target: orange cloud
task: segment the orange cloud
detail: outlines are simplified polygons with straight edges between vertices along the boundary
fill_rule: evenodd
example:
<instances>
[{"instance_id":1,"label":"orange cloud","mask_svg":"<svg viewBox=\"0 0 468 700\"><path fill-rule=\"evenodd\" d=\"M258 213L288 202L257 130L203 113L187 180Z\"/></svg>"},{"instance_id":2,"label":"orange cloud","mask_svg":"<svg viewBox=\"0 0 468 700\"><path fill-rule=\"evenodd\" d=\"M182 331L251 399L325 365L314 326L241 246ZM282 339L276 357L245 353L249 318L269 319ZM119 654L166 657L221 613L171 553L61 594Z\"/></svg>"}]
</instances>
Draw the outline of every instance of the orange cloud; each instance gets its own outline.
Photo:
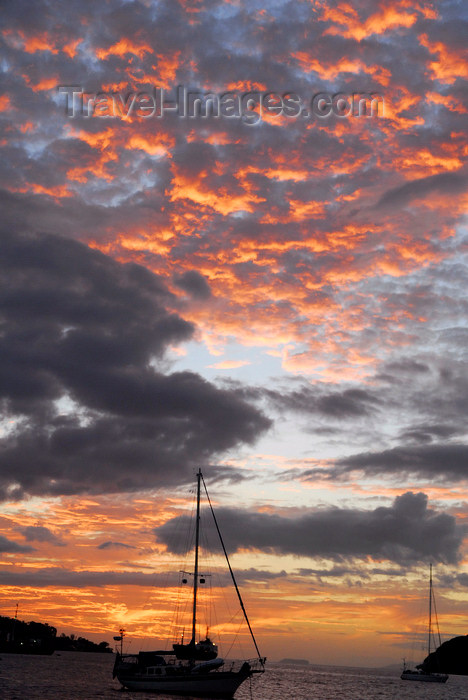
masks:
<instances>
[{"instance_id":1,"label":"orange cloud","mask_svg":"<svg viewBox=\"0 0 468 700\"><path fill-rule=\"evenodd\" d=\"M47 187L37 183L27 183L29 184L19 187L9 187L8 189L13 192L18 192L22 193L31 192L35 194L44 194L58 199L72 196L73 193L70 191L67 185L59 185Z\"/></svg>"},{"instance_id":2,"label":"orange cloud","mask_svg":"<svg viewBox=\"0 0 468 700\"><path fill-rule=\"evenodd\" d=\"M118 152L119 142L115 128L109 126L102 131L93 133L82 129L76 129L73 127L69 127L68 132L74 137L83 141L96 150L97 156L92 163L84 166L77 166L70 168L67 172L67 177L75 181L82 182L86 182L90 174L108 181L113 180L114 176L107 168L108 163L120 160Z\"/></svg>"},{"instance_id":3,"label":"orange cloud","mask_svg":"<svg viewBox=\"0 0 468 700\"><path fill-rule=\"evenodd\" d=\"M320 18L324 21L331 21L336 24L326 29L323 34L338 35L355 39L359 42L373 34L381 35L389 31L401 28L408 28L415 24L419 14L429 19L434 19L438 16L436 10L430 5L426 3L411 2L410 0L401 0L391 5L385 5L381 3L381 8L364 21L360 18L356 9L348 3L342 3L336 8L325 7Z\"/></svg>"},{"instance_id":4,"label":"orange cloud","mask_svg":"<svg viewBox=\"0 0 468 700\"><path fill-rule=\"evenodd\" d=\"M335 80L337 76L343 73L351 73L356 74L362 72L370 72L374 73L379 69L375 68L370 69L359 59L352 60L344 57L335 63L326 63L317 59L305 52L297 52L292 55L297 61L304 72L314 71L319 74L322 79L329 80ZM382 72L388 83L388 71Z\"/></svg>"},{"instance_id":5,"label":"orange cloud","mask_svg":"<svg viewBox=\"0 0 468 700\"><path fill-rule=\"evenodd\" d=\"M136 133L131 136L125 146L128 149L140 149L149 154L150 155L170 155L170 148L175 145L175 138L163 132L161 132L156 134L146 135Z\"/></svg>"},{"instance_id":6,"label":"orange cloud","mask_svg":"<svg viewBox=\"0 0 468 700\"><path fill-rule=\"evenodd\" d=\"M122 91L130 85L126 79L118 82L106 83L102 85L102 91L106 93L118 92Z\"/></svg>"},{"instance_id":7,"label":"orange cloud","mask_svg":"<svg viewBox=\"0 0 468 700\"><path fill-rule=\"evenodd\" d=\"M419 36L420 43L427 48L432 55L437 55L438 58L429 62L428 66L432 74L432 78L444 83L451 84L459 77L468 77L468 65L466 52L455 51L441 42L431 42L426 33Z\"/></svg>"},{"instance_id":8,"label":"orange cloud","mask_svg":"<svg viewBox=\"0 0 468 700\"><path fill-rule=\"evenodd\" d=\"M169 51L165 54L157 54L152 58L157 58L157 64L151 64L151 72L144 67L133 66L130 62L125 70L131 84L136 85L150 85L159 88L163 88L167 90L175 89L177 74L181 64L181 57L182 53L179 49L175 51Z\"/></svg>"},{"instance_id":9,"label":"orange cloud","mask_svg":"<svg viewBox=\"0 0 468 700\"><path fill-rule=\"evenodd\" d=\"M196 177L185 175L175 167L173 169L175 174L169 196L171 201L188 199L197 204L209 207L216 211L225 215L231 214L238 211L246 211L253 212L255 204L265 200L249 191L246 191L237 193L231 192L224 186L218 189L212 189L208 183L208 171L200 171ZM244 190L249 189L245 186Z\"/></svg>"},{"instance_id":10,"label":"orange cloud","mask_svg":"<svg viewBox=\"0 0 468 700\"><path fill-rule=\"evenodd\" d=\"M99 48L95 50L96 55L99 59L104 60L113 55L123 57L128 54L136 55L138 58L143 59L146 53L153 53L152 48L147 44L143 42L137 43L123 36L121 39L113 44L107 49Z\"/></svg>"},{"instance_id":11,"label":"orange cloud","mask_svg":"<svg viewBox=\"0 0 468 700\"><path fill-rule=\"evenodd\" d=\"M251 364L251 362L247 360L226 360L214 364L208 365L208 367L218 369L234 369Z\"/></svg>"},{"instance_id":12,"label":"orange cloud","mask_svg":"<svg viewBox=\"0 0 468 700\"><path fill-rule=\"evenodd\" d=\"M197 14L202 11L204 4L204 0L177 0L177 1L187 14Z\"/></svg>"},{"instance_id":13,"label":"orange cloud","mask_svg":"<svg viewBox=\"0 0 468 700\"><path fill-rule=\"evenodd\" d=\"M0 110L1 112L10 110L12 108L12 104L10 98L7 94L3 94L5 95L0 96Z\"/></svg>"},{"instance_id":14,"label":"orange cloud","mask_svg":"<svg viewBox=\"0 0 468 700\"><path fill-rule=\"evenodd\" d=\"M224 145L238 144L243 143L241 139L232 135L227 132L218 131L213 133L196 129L198 130L192 130L188 133L186 138L188 143L201 141L208 144L221 146Z\"/></svg>"},{"instance_id":15,"label":"orange cloud","mask_svg":"<svg viewBox=\"0 0 468 700\"><path fill-rule=\"evenodd\" d=\"M77 53L77 48L79 45L83 40L80 38L77 39L66 44L65 43L62 47L62 51L66 54L71 58L75 57Z\"/></svg>"},{"instance_id":16,"label":"orange cloud","mask_svg":"<svg viewBox=\"0 0 468 700\"><path fill-rule=\"evenodd\" d=\"M21 48L27 53L31 54L44 51L47 51L55 55L61 51L66 54L71 58L74 58L77 52L77 47L83 41L82 37L62 44L60 36L50 35L46 32L28 34L20 29L16 34L13 30L4 30L3 35L8 43L15 48Z\"/></svg>"},{"instance_id":17,"label":"orange cloud","mask_svg":"<svg viewBox=\"0 0 468 700\"><path fill-rule=\"evenodd\" d=\"M23 40L23 48L28 53L35 53L39 51L49 51L54 54L58 54L59 50L57 46L57 39L51 39L46 32L28 37L22 32L19 33Z\"/></svg>"},{"instance_id":18,"label":"orange cloud","mask_svg":"<svg viewBox=\"0 0 468 700\"><path fill-rule=\"evenodd\" d=\"M231 92L258 92L256 91L264 92L268 89L265 83L261 83L256 81L247 81L235 81L231 82L226 85L226 91Z\"/></svg>"},{"instance_id":19,"label":"orange cloud","mask_svg":"<svg viewBox=\"0 0 468 700\"><path fill-rule=\"evenodd\" d=\"M171 230L162 228L157 226L143 230L123 233L119 235L116 231L115 242L111 247L113 252L116 246L120 246L127 251L142 252L149 252L159 255L168 255L174 243L174 234Z\"/></svg>"},{"instance_id":20,"label":"orange cloud","mask_svg":"<svg viewBox=\"0 0 468 700\"><path fill-rule=\"evenodd\" d=\"M72 194L67 185L59 185L51 187L45 187L36 183L31 185L31 189L37 194L46 194L50 196L58 198L67 197L71 196Z\"/></svg>"},{"instance_id":21,"label":"orange cloud","mask_svg":"<svg viewBox=\"0 0 468 700\"><path fill-rule=\"evenodd\" d=\"M419 107L423 100L421 96L412 93L405 87L401 85L395 87L386 94L385 105L385 120L391 120L394 128L401 129L410 129L424 124L424 119L420 110L413 116L408 116L408 111L415 107ZM393 136L394 132L392 130L389 135ZM383 124L381 128L386 128Z\"/></svg>"},{"instance_id":22,"label":"orange cloud","mask_svg":"<svg viewBox=\"0 0 468 700\"><path fill-rule=\"evenodd\" d=\"M156 72L157 79L156 84L163 87L170 88L174 83L180 63L181 51L175 51L164 54L157 54L158 62L157 67L153 66L153 68Z\"/></svg>"},{"instance_id":23,"label":"orange cloud","mask_svg":"<svg viewBox=\"0 0 468 700\"><path fill-rule=\"evenodd\" d=\"M448 171L455 171L459 169L463 166L462 154L458 151L455 146L447 143L442 145L439 153L432 151L428 148L422 148L418 150L412 149L402 149L399 154L395 154L394 159L395 166L401 171L405 171L413 177L421 177Z\"/></svg>"},{"instance_id":24,"label":"orange cloud","mask_svg":"<svg viewBox=\"0 0 468 700\"><path fill-rule=\"evenodd\" d=\"M463 114L468 113L468 108L458 99L452 96L448 95L442 95L439 93L433 92L429 92L426 96L426 100L433 103L442 105L451 111L456 112Z\"/></svg>"},{"instance_id":25,"label":"orange cloud","mask_svg":"<svg viewBox=\"0 0 468 700\"><path fill-rule=\"evenodd\" d=\"M29 78L27 81L31 87L34 92L51 90L57 87L59 83L59 79L56 77L52 77L46 78L41 79L38 83L32 84Z\"/></svg>"}]
</instances>

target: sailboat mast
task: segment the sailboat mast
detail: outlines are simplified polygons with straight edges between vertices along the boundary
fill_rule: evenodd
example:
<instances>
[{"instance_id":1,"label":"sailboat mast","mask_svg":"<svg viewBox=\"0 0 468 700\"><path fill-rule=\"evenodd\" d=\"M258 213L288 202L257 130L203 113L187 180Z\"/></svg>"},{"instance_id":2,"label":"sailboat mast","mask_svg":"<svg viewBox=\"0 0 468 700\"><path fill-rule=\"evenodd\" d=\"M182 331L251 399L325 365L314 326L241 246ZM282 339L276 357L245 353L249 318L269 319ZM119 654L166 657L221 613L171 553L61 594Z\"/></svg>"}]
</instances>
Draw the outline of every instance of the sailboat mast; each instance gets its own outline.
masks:
<instances>
[{"instance_id":1,"label":"sailboat mast","mask_svg":"<svg viewBox=\"0 0 468 700\"><path fill-rule=\"evenodd\" d=\"M227 552L211 502L203 477L201 477L203 480L204 489L219 538L233 583L236 591L241 608L257 653L260 664L264 667L265 659L261 657L259 649L245 609L241 594L236 581L229 559Z\"/></svg>"},{"instance_id":2,"label":"sailboat mast","mask_svg":"<svg viewBox=\"0 0 468 700\"><path fill-rule=\"evenodd\" d=\"M432 599L433 595L432 588L432 563L430 563L430 569L429 592L429 612L428 635L428 654L432 653L431 652L431 647L432 625Z\"/></svg>"},{"instance_id":3,"label":"sailboat mast","mask_svg":"<svg viewBox=\"0 0 468 700\"><path fill-rule=\"evenodd\" d=\"M191 643L195 645L196 629L197 596L198 586L198 569L199 547L200 516L200 502L201 480L201 469L198 470L197 477L197 503L196 522L195 545L194 579L193 594L192 628L192 638Z\"/></svg>"}]
</instances>

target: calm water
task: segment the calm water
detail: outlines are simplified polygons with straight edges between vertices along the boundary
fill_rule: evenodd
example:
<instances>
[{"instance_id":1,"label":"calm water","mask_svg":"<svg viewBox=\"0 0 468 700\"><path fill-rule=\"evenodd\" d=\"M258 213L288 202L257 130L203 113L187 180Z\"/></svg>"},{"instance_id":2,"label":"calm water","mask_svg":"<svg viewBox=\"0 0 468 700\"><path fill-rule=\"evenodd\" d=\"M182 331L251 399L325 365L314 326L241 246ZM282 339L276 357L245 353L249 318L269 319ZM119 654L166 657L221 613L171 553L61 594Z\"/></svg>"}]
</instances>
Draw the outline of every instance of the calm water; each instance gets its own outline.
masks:
<instances>
[{"instance_id":1,"label":"calm water","mask_svg":"<svg viewBox=\"0 0 468 700\"><path fill-rule=\"evenodd\" d=\"M404 700L414 698L424 700L468 700L468 677L452 676L445 685L400 681L398 671L357 669L346 669L335 667L303 667L271 664L266 673L252 681L252 687L247 680L236 693L236 700L327 700ZM98 698L121 700L174 700L176 696L158 696L121 690L118 682L112 680L113 655L90 654L75 652L64 652L49 657L9 655L3 655L0 662L0 699L5 700L91 700Z\"/></svg>"}]
</instances>

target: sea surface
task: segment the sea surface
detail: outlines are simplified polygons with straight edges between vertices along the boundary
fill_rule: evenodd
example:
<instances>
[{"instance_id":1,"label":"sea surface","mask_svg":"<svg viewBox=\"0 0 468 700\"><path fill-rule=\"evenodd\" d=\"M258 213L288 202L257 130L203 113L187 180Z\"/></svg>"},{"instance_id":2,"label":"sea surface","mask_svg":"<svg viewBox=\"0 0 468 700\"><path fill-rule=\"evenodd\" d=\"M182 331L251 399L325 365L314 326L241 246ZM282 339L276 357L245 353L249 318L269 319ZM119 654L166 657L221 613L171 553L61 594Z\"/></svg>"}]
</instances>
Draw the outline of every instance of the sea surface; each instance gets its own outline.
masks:
<instances>
[{"instance_id":1,"label":"sea surface","mask_svg":"<svg viewBox=\"0 0 468 700\"><path fill-rule=\"evenodd\" d=\"M264 674L253 679L251 685L248 680L236 691L235 700L402 700L414 698L424 700L468 700L468 677L451 676L446 684L437 684L401 681L398 669L370 669L323 666L299 666L275 664L271 663ZM159 695L122 690L118 681L112 679L113 655L77 652L60 652L50 656L36 656L2 654L0 662L0 700L91 700L96 699L121 700L176 700L176 696Z\"/></svg>"}]
</instances>

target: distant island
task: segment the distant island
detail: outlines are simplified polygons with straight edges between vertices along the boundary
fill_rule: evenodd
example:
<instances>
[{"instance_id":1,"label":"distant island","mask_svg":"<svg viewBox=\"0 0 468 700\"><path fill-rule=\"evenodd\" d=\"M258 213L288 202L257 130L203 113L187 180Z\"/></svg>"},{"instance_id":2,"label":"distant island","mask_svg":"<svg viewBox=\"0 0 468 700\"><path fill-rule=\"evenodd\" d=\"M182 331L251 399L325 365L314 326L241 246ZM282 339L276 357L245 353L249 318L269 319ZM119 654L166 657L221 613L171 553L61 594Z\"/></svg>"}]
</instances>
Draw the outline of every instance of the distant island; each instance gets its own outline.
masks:
<instances>
[{"instance_id":1,"label":"distant island","mask_svg":"<svg viewBox=\"0 0 468 700\"><path fill-rule=\"evenodd\" d=\"M279 663L289 664L292 665L309 665L309 661L304 659L286 658L282 659L281 659Z\"/></svg>"},{"instance_id":2,"label":"distant island","mask_svg":"<svg viewBox=\"0 0 468 700\"><path fill-rule=\"evenodd\" d=\"M442 644L423 661L418 667L425 672L438 672L457 675L468 675L468 635L451 638Z\"/></svg>"},{"instance_id":3,"label":"distant island","mask_svg":"<svg viewBox=\"0 0 468 700\"><path fill-rule=\"evenodd\" d=\"M26 622L13 618L0 616L0 653L51 654L55 651L79 651L105 653L112 653L109 643L104 641L97 644L80 636L62 634L58 637L56 628L45 623L33 622Z\"/></svg>"}]
</instances>

